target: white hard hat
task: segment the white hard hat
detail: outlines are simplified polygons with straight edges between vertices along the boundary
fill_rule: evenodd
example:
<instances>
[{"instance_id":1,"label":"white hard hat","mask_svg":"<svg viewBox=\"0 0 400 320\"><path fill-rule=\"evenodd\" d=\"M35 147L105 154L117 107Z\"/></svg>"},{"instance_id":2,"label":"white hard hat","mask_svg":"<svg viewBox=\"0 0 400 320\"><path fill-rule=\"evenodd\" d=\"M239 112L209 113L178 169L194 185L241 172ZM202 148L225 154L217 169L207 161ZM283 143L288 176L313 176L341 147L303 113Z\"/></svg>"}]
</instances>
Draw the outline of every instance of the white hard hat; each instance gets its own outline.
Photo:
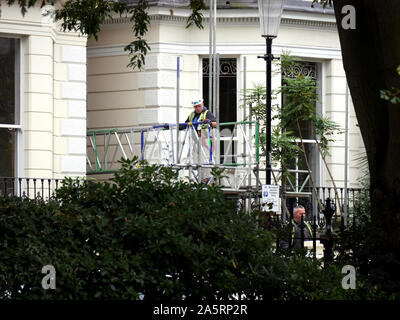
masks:
<instances>
[{"instance_id":1,"label":"white hard hat","mask_svg":"<svg viewBox=\"0 0 400 320\"><path fill-rule=\"evenodd\" d=\"M192 101L192 105L195 106L200 104L204 102L204 99L200 98Z\"/></svg>"}]
</instances>

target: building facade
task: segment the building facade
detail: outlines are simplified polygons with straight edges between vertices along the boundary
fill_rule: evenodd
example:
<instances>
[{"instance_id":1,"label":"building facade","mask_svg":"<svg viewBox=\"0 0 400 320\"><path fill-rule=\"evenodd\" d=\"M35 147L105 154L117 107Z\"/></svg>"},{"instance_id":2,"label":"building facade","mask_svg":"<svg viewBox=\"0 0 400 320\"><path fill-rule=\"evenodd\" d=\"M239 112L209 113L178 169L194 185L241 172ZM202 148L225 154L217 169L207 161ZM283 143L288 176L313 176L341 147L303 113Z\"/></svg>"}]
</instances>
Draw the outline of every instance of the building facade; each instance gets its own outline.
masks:
<instances>
[{"instance_id":1,"label":"building facade","mask_svg":"<svg viewBox=\"0 0 400 320\"><path fill-rule=\"evenodd\" d=\"M149 9L151 22L147 38L151 50L147 56L144 70L139 71L126 68L130 58L122 48L133 39L129 20L122 17L107 22L99 36L99 41L88 41L88 105L87 120L89 129L122 128L145 126L176 122L177 90L177 56L180 59L179 104L179 121L183 122L192 110L191 99L202 95L208 105L208 75L210 34L209 11L204 12L204 29L185 28L190 11L184 7L184 2L175 1L172 5L154 1ZM316 111L336 122L344 129L346 121L346 79L343 67L335 17L332 9L311 8L311 1L295 1L287 0L285 6L278 36L273 42L273 54L277 57L284 52L301 58L304 71L318 80L319 102ZM243 90L259 85L265 85L265 62L257 57L265 54L265 41L260 35L257 1L235 2L218 1L216 24L216 50L219 55L219 101L218 112L220 122L243 121L250 111L243 109ZM358 160L364 149L353 108L349 98L350 108L349 116L348 171L349 187L357 187L360 168ZM330 145L330 156L326 159L338 186L344 186L345 166L345 134L335 136L336 141ZM332 186L331 180L316 150L315 143L311 136L304 136L317 186ZM282 74L274 73L271 87L276 90L282 83ZM299 173L297 183L302 184L306 179L307 174ZM297 165L297 170L305 169ZM279 96L277 103L282 103Z\"/></svg>"},{"instance_id":2,"label":"building facade","mask_svg":"<svg viewBox=\"0 0 400 320\"><path fill-rule=\"evenodd\" d=\"M54 179L66 176L84 176L86 172L86 52L86 38L75 33L62 32L49 16L42 15L53 7L35 7L30 9L24 17L17 5L9 6L2 2L0 22L0 57L2 85L0 91L0 176L7 177L41 178Z\"/></svg>"},{"instance_id":3,"label":"building facade","mask_svg":"<svg viewBox=\"0 0 400 320\"><path fill-rule=\"evenodd\" d=\"M31 8L23 18L18 7L3 4L0 21L0 53L2 78L0 116L0 177L31 177L51 179L67 176L85 176L88 166L86 157L91 151L90 142L86 140L87 130L137 128L176 122L177 95L179 98L179 121L183 123L192 109L191 100L202 95L208 105L210 34L208 9L204 11L204 30L195 27L185 28L189 13L188 2L177 0L173 2L152 2L149 9L151 23L146 38L151 48L146 58L146 65L142 71L128 69L129 57L123 48L134 39L129 18L122 17L106 21L97 41L72 32L64 32L46 16L41 15L46 8ZM273 43L273 54L278 58L284 51L302 59L302 70L313 76L319 83L318 91L320 102L317 106L317 111L337 122L344 130L347 116L349 120L348 169L349 187L358 187L358 178L361 174L358 159L365 150L350 98L350 112L346 115L346 79L342 64L340 46L334 14L331 9L311 8L311 2L287 0L278 36ZM218 115L221 122L239 122L247 119L249 112L243 105L243 90L265 84L265 62L257 57L265 54L265 41L260 35L257 2L250 0L246 2L218 2L216 22L216 50L219 55L219 94ZM338 186L344 185L345 142L344 134L339 134L330 146L330 155L327 161ZM311 137L305 137L318 186L332 186L331 182ZM282 85L282 74L274 73L272 83L273 90ZM179 92L177 78L177 60L179 56Z\"/></svg>"}]
</instances>

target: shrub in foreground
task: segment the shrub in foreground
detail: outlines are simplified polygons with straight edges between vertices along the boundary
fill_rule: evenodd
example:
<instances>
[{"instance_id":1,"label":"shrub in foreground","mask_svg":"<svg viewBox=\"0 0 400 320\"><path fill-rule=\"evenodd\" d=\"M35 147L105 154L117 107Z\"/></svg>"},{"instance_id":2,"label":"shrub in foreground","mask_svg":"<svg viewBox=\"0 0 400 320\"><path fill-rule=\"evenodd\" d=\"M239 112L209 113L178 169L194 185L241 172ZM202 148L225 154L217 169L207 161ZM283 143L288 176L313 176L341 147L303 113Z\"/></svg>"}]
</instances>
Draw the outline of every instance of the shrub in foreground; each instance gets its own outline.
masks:
<instances>
[{"instance_id":1,"label":"shrub in foreground","mask_svg":"<svg viewBox=\"0 0 400 320\"><path fill-rule=\"evenodd\" d=\"M180 181L172 168L146 165L136 160L122 162L122 168L115 176L112 183L84 182L68 180L52 199L47 203L17 198L0 198L0 290L2 298L21 299L228 299L234 294L244 295L248 299L338 299L379 297L379 294L365 289L353 291L340 288L342 276L338 267L322 268L320 262L305 257L303 253L273 252L271 233L258 227L256 216L236 212L234 203L225 199L222 191L216 186L206 186ZM56 272L56 290L44 290L40 284L44 275L41 271L44 265L54 265Z\"/></svg>"}]
</instances>

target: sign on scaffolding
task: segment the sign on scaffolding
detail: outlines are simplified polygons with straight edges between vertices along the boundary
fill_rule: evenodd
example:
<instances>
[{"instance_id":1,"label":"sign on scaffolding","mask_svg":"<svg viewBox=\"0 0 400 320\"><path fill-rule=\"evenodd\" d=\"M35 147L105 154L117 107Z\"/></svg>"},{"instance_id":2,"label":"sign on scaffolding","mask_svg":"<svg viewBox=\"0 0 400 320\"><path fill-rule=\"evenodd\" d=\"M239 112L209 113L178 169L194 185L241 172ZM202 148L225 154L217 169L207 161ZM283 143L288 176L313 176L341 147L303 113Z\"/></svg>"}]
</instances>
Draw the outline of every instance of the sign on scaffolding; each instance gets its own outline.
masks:
<instances>
[{"instance_id":1,"label":"sign on scaffolding","mask_svg":"<svg viewBox=\"0 0 400 320\"><path fill-rule=\"evenodd\" d=\"M263 211L268 211L279 212L281 207L280 204L279 189L279 185L262 185L262 195Z\"/></svg>"}]
</instances>

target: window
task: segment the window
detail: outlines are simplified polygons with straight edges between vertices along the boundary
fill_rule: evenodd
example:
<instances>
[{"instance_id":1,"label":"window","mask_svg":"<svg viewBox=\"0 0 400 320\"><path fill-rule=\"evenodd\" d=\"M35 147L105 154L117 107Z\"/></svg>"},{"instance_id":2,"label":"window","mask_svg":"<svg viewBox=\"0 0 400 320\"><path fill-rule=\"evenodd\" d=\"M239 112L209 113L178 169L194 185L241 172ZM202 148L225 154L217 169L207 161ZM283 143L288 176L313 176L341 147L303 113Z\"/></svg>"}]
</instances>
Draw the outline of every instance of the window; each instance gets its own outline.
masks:
<instances>
[{"instance_id":1,"label":"window","mask_svg":"<svg viewBox=\"0 0 400 320\"><path fill-rule=\"evenodd\" d=\"M309 175L303 154L300 154L290 166L290 169L292 173L292 178L287 180L286 188L288 191L301 192L311 192L312 187ZM301 121L299 123L305 149L312 174L318 186L320 173L319 162L320 161L316 143L312 134L311 124L310 121ZM319 78L318 69L319 67L317 63L311 62L300 62L298 67L291 74L285 73L281 75L288 77L294 77L298 74L303 74L309 76L318 82ZM297 126L295 126L288 128L297 138L298 136L297 143L300 147L300 137ZM316 112L320 112L320 107L317 103L316 108ZM285 102L285 97L282 95L282 106Z\"/></svg>"},{"instance_id":2,"label":"window","mask_svg":"<svg viewBox=\"0 0 400 320\"><path fill-rule=\"evenodd\" d=\"M237 58L220 58L218 71L219 75L217 84L219 100L219 123L236 122L237 120ZM231 143L231 138L234 125L225 125L220 128L220 163L232 163L236 162L235 154L237 147L237 142ZM210 75L211 73L209 59L204 57L202 60L202 77L203 95L205 106L209 107L209 87ZM214 115L216 115L215 109L213 111Z\"/></svg>"},{"instance_id":3,"label":"window","mask_svg":"<svg viewBox=\"0 0 400 320\"><path fill-rule=\"evenodd\" d=\"M0 37L0 127L0 177L13 177L18 175L19 171L18 165L21 154L18 150L22 143L21 139L22 131L20 105L20 96L21 92L20 85L20 70L21 62L20 47L21 43L20 39L14 38Z\"/></svg>"}]
</instances>

